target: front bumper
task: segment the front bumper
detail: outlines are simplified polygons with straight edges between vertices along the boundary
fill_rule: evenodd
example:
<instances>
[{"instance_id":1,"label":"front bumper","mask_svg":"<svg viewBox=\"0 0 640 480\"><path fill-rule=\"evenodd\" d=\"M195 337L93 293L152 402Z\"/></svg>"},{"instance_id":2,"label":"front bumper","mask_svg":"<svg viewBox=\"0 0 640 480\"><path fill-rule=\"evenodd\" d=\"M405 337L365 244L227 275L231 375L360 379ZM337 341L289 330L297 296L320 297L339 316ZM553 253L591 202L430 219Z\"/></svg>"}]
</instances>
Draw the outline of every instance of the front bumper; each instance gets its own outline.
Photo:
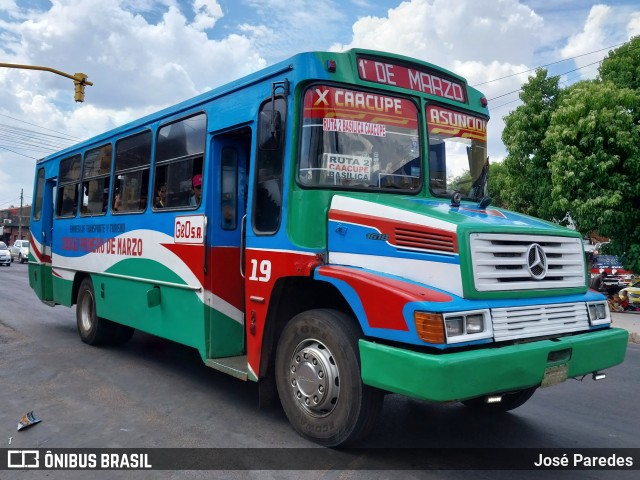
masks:
<instances>
[{"instance_id":1,"label":"front bumper","mask_svg":"<svg viewBox=\"0 0 640 480\"><path fill-rule=\"evenodd\" d=\"M529 343L451 353L427 354L389 346L366 340L359 341L362 369L362 379L365 384L410 397L435 401L463 400L489 394L518 390L540 385L548 368L567 364L567 377L574 377L605 369L620 363L624 360L628 341L628 331L610 327L609 329L553 339L536 341Z\"/></svg>"}]
</instances>

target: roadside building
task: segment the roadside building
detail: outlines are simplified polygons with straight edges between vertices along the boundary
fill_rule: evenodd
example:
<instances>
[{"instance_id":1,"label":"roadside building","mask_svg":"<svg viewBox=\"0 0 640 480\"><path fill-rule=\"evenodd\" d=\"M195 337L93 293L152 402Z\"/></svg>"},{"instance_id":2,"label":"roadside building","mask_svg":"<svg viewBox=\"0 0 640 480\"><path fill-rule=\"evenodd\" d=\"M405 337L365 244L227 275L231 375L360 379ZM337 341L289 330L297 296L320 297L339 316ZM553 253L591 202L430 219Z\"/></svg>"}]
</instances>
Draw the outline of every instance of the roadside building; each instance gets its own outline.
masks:
<instances>
[{"instance_id":1,"label":"roadside building","mask_svg":"<svg viewBox=\"0 0 640 480\"><path fill-rule=\"evenodd\" d=\"M12 207L0 210L0 241L4 241L7 245L11 245L18 239L29 239L29 226L31 211L31 205L21 207Z\"/></svg>"}]
</instances>

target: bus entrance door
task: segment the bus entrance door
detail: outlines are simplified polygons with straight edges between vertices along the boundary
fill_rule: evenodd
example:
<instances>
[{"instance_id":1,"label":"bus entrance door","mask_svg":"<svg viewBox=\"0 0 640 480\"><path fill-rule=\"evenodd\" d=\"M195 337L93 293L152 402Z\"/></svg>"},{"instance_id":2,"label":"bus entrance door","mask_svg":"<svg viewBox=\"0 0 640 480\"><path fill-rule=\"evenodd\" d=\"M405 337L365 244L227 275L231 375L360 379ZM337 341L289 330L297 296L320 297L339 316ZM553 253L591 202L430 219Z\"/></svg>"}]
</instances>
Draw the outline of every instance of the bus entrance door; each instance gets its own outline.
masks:
<instances>
[{"instance_id":1,"label":"bus entrance door","mask_svg":"<svg viewBox=\"0 0 640 480\"><path fill-rule=\"evenodd\" d=\"M247 153L250 149L251 131L247 128L221 134L213 137L210 151L212 156L207 176L209 191L207 202L208 216L207 235L207 257L206 290L210 292L207 325L207 358L220 360L206 364L219 369L216 363L228 361L241 364L246 375L246 365L244 331L244 282L241 269L241 250L243 243L240 236L244 234L242 223L246 207L246 171Z\"/></svg>"},{"instance_id":2,"label":"bus entrance door","mask_svg":"<svg viewBox=\"0 0 640 480\"><path fill-rule=\"evenodd\" d=\"M53 194L56 183L56 178L45 180L43 187L41 208L39 218L33 220L31 226L32 236L30 244L30 248L33 250L32 255L36 261L29 261L29 281L31 287L42 301L53 305L52 271L51 254L52 237L53 201ZM35 237L39 240L39 246L34 241Z\"/></svg>"}]
</instances>

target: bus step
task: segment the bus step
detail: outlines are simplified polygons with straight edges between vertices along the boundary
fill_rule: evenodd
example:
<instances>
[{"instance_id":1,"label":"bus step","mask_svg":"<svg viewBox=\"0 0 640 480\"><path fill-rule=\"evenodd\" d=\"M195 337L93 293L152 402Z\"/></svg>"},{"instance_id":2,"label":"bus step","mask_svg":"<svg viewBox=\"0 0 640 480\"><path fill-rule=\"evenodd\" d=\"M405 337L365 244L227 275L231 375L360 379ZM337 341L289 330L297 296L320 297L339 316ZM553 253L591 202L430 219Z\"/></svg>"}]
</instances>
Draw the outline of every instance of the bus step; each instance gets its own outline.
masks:
<instances>
[{"instance_id":1,"label":"bus step","mask_svg":"<svg viewBox=\"0 0 640 480\"><path fill-rule=\"evenodd\" d=\"M248 377L248 360L246 355L243 356L227 357L211 359L206 359L205 364L209 367L228 374L240 379L246 381Z\"/></svg>"}]
</instances>

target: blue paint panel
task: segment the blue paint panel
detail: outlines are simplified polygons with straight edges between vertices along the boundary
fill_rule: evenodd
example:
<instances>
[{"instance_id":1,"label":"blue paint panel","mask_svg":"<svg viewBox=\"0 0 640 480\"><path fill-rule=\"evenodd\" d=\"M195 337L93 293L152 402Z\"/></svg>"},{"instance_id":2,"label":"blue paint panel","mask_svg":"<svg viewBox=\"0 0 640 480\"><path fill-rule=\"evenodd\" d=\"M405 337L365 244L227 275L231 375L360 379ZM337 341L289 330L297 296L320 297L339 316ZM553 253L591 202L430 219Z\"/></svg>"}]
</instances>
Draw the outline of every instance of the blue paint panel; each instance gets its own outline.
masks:
<instances>
[{"instance_id":1,"label":"blue paint panel","mask_svg":"<svg viewBox=\"0 0 640 480\"><path fill-rule=\"evenodd\" d=\"M328 239L329 251L334 252L373 255L377 256L403 258L452 264L460 264L459 256L456 254L417 252L398 248L386 241L380 240L372 240L367 238L367 234L377 234L381 233L378 229L370 226L366 226L347 223L339 221L329 221L328 234Z\"/></svg>"}]
</instances>

